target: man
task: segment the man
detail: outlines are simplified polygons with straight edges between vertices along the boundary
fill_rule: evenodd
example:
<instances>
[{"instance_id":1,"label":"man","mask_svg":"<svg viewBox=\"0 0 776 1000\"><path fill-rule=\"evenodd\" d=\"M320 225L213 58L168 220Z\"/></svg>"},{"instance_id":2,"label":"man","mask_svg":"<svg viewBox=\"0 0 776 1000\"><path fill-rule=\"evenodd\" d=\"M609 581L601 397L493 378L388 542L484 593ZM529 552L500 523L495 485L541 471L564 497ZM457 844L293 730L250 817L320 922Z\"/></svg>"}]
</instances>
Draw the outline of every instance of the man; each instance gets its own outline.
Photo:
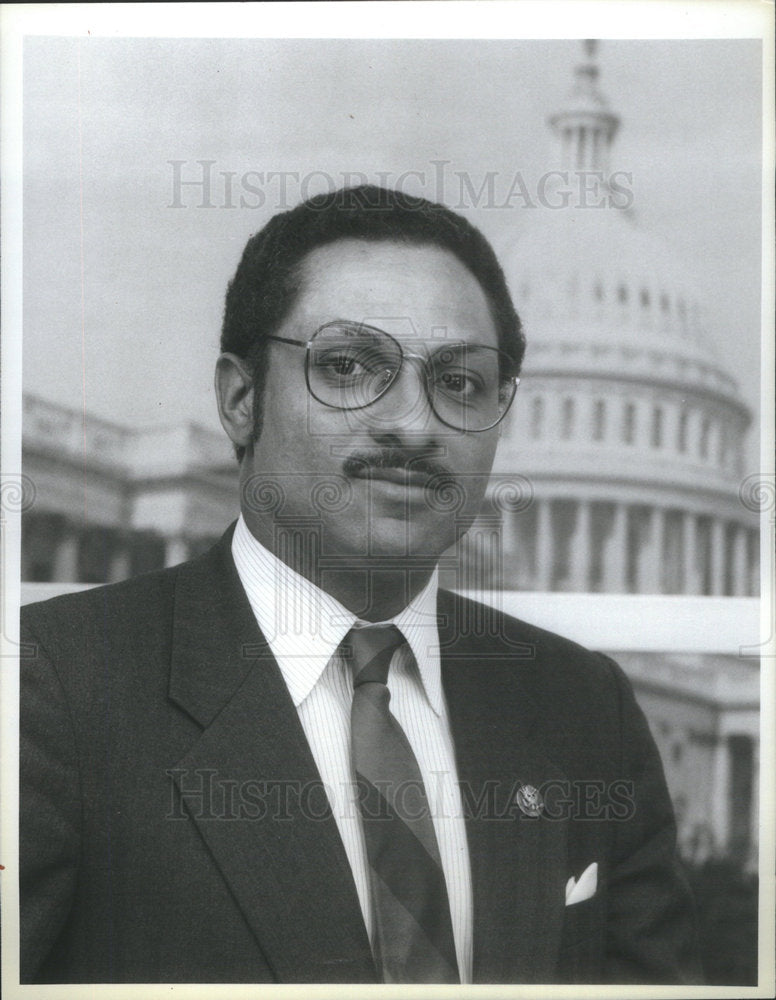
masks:
<instances>
[{"instance_id":1,"label":"man","mask_svg":"<svg viewBox=\"0 0 776 1000\"><path fill-rule=\"evenodd\" d=\"M482 504L501 425L514 395L524 346L520 325L493 250L472 226L440 205L364 186L321 196L275 218L249 242L227 296L216 388L221 419L240 460L241 517L211 552L180 567L25 609L23 636L36 652L22 663L22 977L27 982L696 982L691 905L674 857L674 824L659 757L628 683L615 663L562 639L438 589L436 564L472 523Z\"/></svg>"}]
</instances>

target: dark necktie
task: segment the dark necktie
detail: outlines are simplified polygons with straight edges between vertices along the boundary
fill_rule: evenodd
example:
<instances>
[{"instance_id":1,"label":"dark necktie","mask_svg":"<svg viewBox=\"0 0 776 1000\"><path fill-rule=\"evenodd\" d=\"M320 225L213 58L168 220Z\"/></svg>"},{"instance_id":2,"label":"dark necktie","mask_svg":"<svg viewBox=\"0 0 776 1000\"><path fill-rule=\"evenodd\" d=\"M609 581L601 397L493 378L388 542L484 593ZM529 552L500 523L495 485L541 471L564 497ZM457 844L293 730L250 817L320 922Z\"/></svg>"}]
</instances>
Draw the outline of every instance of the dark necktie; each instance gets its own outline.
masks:
<instances>
[{"instance_id":1,"label":"dark necktie","mask_svg":"<svg viewBox=\"0 0 776 1000\"><path fill-rule=\"evenodd\" d=\"M354 680L351 745L368 858L374 923L374 953L385 983L459 983L459 979L446 883L420 768L405 734L389 710L390 693L386 685L392 653L406 641L396 626L370 626L351 629L343 644L343 652L350 658Z\"/></svg>"}]
</instances>

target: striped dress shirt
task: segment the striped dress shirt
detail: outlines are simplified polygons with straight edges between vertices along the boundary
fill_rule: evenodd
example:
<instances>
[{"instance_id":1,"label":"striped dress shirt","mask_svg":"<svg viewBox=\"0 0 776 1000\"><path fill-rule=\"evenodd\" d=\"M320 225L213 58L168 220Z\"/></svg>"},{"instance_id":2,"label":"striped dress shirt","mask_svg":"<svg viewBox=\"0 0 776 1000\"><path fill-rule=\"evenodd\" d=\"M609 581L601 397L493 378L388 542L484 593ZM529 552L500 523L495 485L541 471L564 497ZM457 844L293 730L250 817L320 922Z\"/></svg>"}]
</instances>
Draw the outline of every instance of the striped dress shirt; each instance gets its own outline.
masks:
<instances>
[{"instance_id":1,"label":"striped dress shirt","mask_svg":"<svg viewBox=\"0 0 776 1000\"><path fill-rule=\"evenodd\" d=\"M237 570L259 626L274 655L295 706L330 803L353 875L364 920L371 940L373 932L367 856L351 765L350 746L350 718L353 690L351 674L337 648L358 619L339 602L282 562L256 540L240 515L233 537L232 551ZM451 733L442 686L436 609L437 573L410 605L389 621L401 630L414 656L414 662L403 646L394 655L389 671L390 708L408 738L417 759L425 785L447 885L461 983L471 982L472 956L472 892L468 850Z\"/></svg>"}]
</instances>

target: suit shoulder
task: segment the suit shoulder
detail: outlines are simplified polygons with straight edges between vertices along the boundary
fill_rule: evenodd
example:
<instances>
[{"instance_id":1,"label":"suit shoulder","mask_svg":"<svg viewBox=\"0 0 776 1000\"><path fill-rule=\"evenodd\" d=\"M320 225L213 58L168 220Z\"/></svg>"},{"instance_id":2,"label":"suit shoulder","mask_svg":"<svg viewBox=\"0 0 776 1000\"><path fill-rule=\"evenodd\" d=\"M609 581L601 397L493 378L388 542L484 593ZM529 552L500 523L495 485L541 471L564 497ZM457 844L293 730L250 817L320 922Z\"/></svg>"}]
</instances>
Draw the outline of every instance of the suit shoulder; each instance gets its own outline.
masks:
<instances>
[{"instance_id":1,"label":"suit shoulder","mask_svg":"<svg viewBox=\"0 0 776 1000\"><path fill-rule=\"evenodd\" d=\"M475 601L449 594L442 600L440 591L440 609L452 611L451 620L464 636L455 643L453 657L449 659L449 669L454 670L456 654L473 674L497 689L504 707L513 699L530 704L538 733L570 774L583 762L595 767L600 760L616 761L620 757L623 734L638 719L631 684L619 666L605 654L590 650L574 641Z\"/></svg>"},{"instance_id":2,"label":"suit shoulder","mask_svg":"<svg viewBox=\"0 0 776 1000\"><path fill-rule=\"evenodd\" d=\"M588 661L607 671L613 661L599 653L591 650L568 638L508 614L490 605L448 592L441 592L446 600L455 603L455 621L464 623L464 628L474 633L473 622L481 623L476 631L515 646L518 658L520 645L527 646L564 661Z\"/></svg>"},{"instance_id":3,"label":"suit shoulder","mask_svg":"<svg viewBox=\"0 0 776 1000\"><path fill-rule=\"evenodd\" d=\"M506 656L522 681L536 693L543 692L548 697L561 696L565 704L574 697L620 701L624 687L628 689L630 684L621 668L608 655L587 648L568 638L525 621L477 601L447 592L440 605L452 607L457 627L469 635L479 635L478 645L486 644L502 656Z\"/></svg>"},{"instance_id":4,"label":"suit shoulder","mask_svg":"<svg viewBox=\"0 0 776 1000\"><path fill-rule=\"evenodd\" d=\"M108 632L132 624L134 628L141 629L151 626L153 621L164 617L166 609L171 607L178 567L135 576L122 582L94 587L22 606L20 613L22 633L33 634L45 644L50 641L57 645L79 636L83 637L97 633Z\"/></svg>"}]
</instances>

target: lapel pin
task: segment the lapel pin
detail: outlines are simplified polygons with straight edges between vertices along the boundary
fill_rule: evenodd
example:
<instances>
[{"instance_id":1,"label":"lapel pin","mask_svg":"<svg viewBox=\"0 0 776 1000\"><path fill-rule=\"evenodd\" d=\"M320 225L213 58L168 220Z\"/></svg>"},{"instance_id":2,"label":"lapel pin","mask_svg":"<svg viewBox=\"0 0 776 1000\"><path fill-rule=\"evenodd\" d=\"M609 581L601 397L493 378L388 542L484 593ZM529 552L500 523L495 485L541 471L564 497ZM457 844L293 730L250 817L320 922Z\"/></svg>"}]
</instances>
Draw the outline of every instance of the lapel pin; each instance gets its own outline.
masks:
<instances>
[{"instance_id":1,"label":"lapel pin","mask_svg":"<svg viewBox=\"0 0 776 1000\"><path fill-rule=\"evenodd\" d=\"M540 815L544 807L543 799L540 792L533 786L529 784L520 785L515 795L515 800L523 813L527 816L534 818Z\"/></svg>"}]
</instances>

